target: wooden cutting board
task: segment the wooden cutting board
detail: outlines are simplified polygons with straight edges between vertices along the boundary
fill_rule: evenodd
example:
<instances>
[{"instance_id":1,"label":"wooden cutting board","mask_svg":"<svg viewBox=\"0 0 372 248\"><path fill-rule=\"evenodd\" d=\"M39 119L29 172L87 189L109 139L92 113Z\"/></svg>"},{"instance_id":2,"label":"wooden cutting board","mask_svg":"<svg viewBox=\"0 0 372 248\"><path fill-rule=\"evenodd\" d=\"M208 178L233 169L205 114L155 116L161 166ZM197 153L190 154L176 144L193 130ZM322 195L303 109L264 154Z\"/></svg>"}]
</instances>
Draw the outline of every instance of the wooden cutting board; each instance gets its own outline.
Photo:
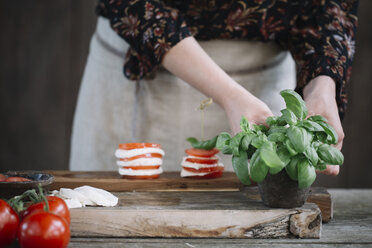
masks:
<instances>
[{"instance_id":1,"label":"wooden cutting board","mask_svg":"<svg viewBox=\"0 0 372 248\"><path fill-rule=\"evenodd\" d=\"M73 236L86 237L205 237L232 238L320 238L322 226L322 214L315 203L306 203L303 207L294 209L272 209L264 206L260 200L257 187L247 187L240 191L228 192L221 191L215 192L208 191L204 192L118 192L114 193L119 199L118 205L110 208L100 207L89 207L78 209L71 209L71 232Z\"/></svg>"},{"instance_id":2,"label":"wooden cutting board","mask_svg":"<svg viewBox=\"0 0 372 248\"><path fill-rule=\"evenodd\" d=\"M223 177L214 179L199 179L179 178L179 172L165 172L160 178L153 180L135 180L123 179L115 172L89 172L47 171L56 177L51 189L58 189L63 187L70 188L86 185L105 189L114 193L119 199L119 204L113 208L95 207L89 207L78 209L71 209L72 220L71 225L72 235L88 237L96 236L105 237L210 237L233 238L282 238L286 237L319 238L321 234L322 219L326 222L332 218L332 200L330 194L323 188L312 188L308 201L303 207L294 209L272 209L263 205L257 187L244 187L233 172L225 172Z\"/></svg>"}]
</instances>

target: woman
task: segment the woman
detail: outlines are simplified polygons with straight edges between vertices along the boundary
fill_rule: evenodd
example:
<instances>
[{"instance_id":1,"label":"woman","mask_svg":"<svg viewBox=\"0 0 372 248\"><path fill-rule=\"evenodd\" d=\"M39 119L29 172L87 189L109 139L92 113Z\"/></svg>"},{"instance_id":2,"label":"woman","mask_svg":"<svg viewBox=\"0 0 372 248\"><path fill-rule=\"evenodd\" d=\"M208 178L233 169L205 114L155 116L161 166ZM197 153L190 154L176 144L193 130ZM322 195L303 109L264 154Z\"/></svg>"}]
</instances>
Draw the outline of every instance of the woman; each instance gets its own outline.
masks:
<instances>
[{"instance_id":1,"label":"woman","mask_svg":"<svg viewBox=\"0 0 372 248\"><path fill-rule=\"evenodd\" d=\"M350 77L352 60L354 52L354 39L357 22L357 1L267 1L263 0L247 1L216 0L196 1L191 0L181 1L137 0L126 1L100 0L97 9L99 17L96 32L91 41L91 48L78 100L73 129L70 166L71 170L112 170L116 162L112 154L118 143L139 141L161 143L166 150L165 170L178 170L183 151L187 146L184 138L197 135L199 122L198 113L194 110L205 95L213 98L218 105L207 110L206 132L208 138L230 127L233 133L239 132L239 119L244 115L253 123L262 124L268 116L284 107L278 92L282 89L294 87L294 64L286 50L290 52L297 65L297 79L296 90L303 96L311 115L319 114L326 117L340 136L337 148L341 149L344 136L341 123L347 100L344 87ZM338 175L339 166L328 166L325 174ZM124 62L124 77L119 71Z\"/></svg>"}]
</instances>

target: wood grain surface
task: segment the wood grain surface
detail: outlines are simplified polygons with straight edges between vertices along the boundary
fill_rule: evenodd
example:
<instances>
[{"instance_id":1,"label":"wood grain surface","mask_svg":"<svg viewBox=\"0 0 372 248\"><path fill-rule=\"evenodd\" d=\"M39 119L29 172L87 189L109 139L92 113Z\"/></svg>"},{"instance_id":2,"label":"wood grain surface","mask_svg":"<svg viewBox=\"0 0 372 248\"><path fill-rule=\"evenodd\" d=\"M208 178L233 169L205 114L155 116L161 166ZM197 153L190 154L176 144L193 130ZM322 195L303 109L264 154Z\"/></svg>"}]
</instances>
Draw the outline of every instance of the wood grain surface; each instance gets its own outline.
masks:
<instances>
[{"instance_id":1,"label":"wood grain surface","mask_svg":"<svg viewBox=\"0 0 372 248\"><path fill-rule=\"evenodd\" d=\"M201 179L181 178L179 172L165 172L157 179L150 180L124 179L119 175L117 171L95 171L89 172L85 171L81 172L69 171L47 171L55 176L54 182L51 186L51 189L58 189L63 187L68 188L73 188L85 185L101 188L112 192L135 191L217 191L238 191L243 186L233 172L225 172L222 177L214 179Z\"/></svg>"},{"instance_id":2,"label":"wood grain surface","mask_svg":"<svg viewBox=\"0 0 372 248\"><path fill-rule=\"evenodd\" d=\"M70 248L112 247L135 248L143 247L150 248L170 248L175 247L188 248L192 247L203 248L237 248L246 247L269 248L306 248L310 247L315 248L351 248L372 247L372 237L371 233L372 229L372 190L356 190L330 189L334 203L334 220L328 224L322 226L322 235L320 239L244 239L196 238L127 238L87 237L72 237L69 246Z\"/></svg>"},{"instance_id":3,"label":"wood grain surface","mask_svg":"<svg viewBox=\"0 0 372 248\"><path fill-rule=\"evenodd\" d=\"M306 203L303 207L294 209L274 209L264 206L258 197L258 187L247 187L240 191L230 192L123 192L114 193L119 197L119 205L111 208L89 207L78 209L71 209L71 231L73 236L86 237L207 237L232 238L282 238L286 237L319 238L321 234L321 214L319 208L314 203Z\"/></svg>"}]
</instances>

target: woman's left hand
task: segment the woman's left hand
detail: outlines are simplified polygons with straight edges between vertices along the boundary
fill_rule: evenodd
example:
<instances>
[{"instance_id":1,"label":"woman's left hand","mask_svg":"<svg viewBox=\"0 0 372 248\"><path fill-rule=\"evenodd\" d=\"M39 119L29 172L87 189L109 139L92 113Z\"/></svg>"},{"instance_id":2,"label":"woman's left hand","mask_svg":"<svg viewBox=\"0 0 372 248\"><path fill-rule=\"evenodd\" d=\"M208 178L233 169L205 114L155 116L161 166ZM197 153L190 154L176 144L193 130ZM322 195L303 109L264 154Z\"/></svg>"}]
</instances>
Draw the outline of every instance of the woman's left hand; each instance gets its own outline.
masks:
<instances>
[{"instance_id":1,"label":"woman's left hand","mask_svg":"<svg viewBox=\"0 0 372 248\"><path fill-rule=\"evenodd\" d=\"M319 76L310 81L310 82L303 90L304 99L306 103L308 110L308 116L317 115L322 115L327 119L329 123L335 130L338 135L338 143L334 146L340 150L341 150L343 142L344 136L343 130L339 116L335 95L336 94L335 83L331 77L325 76ZM339 165L327 165L327 169L320 172L329 175L337 176L339 173Z\"/></svg>"}]
</instances>

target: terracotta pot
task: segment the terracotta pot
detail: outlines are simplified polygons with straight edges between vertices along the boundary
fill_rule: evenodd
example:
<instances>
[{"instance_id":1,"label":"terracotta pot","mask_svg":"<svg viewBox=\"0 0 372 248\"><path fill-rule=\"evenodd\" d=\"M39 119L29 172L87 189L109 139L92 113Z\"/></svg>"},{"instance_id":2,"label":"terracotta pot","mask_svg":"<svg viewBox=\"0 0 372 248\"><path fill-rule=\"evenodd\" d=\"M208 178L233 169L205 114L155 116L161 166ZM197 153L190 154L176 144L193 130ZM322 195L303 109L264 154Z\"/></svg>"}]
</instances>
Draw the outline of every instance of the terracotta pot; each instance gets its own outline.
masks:
<instances>
[{"instance_id":1,"label":"terracotta pot","mask_svg":"<svg viewBox=\"0 0 372 248\"><path fill-rule=\"evenodd\" d=\"M285 169L278 173L279 174L271 175L269 172L263 182L258 183L258 187L264 204L269 207L276 208L290 208L301 207L305 202L308 196L309 190L311 188L303 189L298 188L298 182L291 179L288 176Z\"/></svg>"}]
</instances>

